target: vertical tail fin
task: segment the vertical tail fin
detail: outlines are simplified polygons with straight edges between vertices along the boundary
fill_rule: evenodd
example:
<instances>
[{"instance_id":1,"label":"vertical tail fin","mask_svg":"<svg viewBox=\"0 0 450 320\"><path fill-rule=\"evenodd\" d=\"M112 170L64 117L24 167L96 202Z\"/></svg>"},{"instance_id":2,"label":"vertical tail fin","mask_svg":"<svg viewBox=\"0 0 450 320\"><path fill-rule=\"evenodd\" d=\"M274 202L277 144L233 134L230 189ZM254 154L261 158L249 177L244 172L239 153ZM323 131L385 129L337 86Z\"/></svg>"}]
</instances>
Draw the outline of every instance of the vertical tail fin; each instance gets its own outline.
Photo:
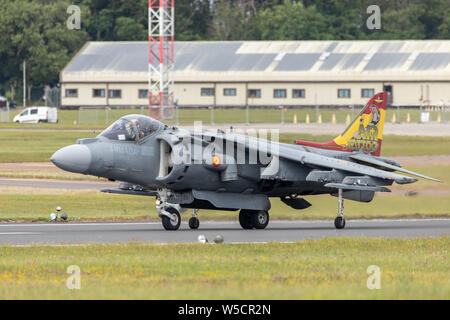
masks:
<instances>
[{"instance_id":1,"label":"vertical tail fin","mask_svg":"<svg viewBox=\"0 0 450 320\"><path fill-rule=\"evenodd\" d=\"M388 95L387 92L381 92L373 96L357 116L344 131L343 133L328 143L315 143L298 140L296 140L296 144L331 150L342 151L361 151L376 156L380 155L384 123L386 114L387 100Z\"/></svg>"}]
</instances>

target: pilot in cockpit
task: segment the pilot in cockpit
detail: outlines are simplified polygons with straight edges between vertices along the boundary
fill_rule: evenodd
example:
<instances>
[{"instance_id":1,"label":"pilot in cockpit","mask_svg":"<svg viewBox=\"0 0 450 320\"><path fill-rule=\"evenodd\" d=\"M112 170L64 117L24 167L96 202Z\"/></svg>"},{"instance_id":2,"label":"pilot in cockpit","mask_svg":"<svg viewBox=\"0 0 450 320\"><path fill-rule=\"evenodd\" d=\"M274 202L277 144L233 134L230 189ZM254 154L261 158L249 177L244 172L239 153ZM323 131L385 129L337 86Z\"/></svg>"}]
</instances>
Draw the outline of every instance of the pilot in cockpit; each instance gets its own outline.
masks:
<instances>
[{"instance_id":1,"label":"pilot in cockpit","mask_svg":"<svg viewBox=\"0 0 450 320\"><path fill-rule=\"evenodd\" d=\"M162 125L160 122L149 117L141 115L128 115L123 117L116 121L101 133L98 137L103 137L107 138L111 140L128 141L139 141L157 131Z\"/></svg>"}]
</instances>

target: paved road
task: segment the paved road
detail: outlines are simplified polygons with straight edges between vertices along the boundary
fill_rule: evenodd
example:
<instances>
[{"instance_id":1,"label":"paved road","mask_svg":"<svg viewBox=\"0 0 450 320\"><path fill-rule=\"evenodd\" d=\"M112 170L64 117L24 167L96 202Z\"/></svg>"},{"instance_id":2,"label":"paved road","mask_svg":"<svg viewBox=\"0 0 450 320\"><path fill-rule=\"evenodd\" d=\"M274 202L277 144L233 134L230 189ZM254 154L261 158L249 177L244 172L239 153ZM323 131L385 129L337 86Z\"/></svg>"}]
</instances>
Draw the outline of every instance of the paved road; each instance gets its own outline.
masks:
<instances>
[{"instance_id":1,"label":"paved road","mask_svg":"<svg viewBox=\"0 0 450 320\"><path fill-rule=\"evenodd\" d=\"M199 235L205 235L210 242L219 234L224 237L225 242L256 242L279 241L294 241L311 238L332 237L373 237L400 238L423 237L447 235L450 233L450 219L399 219L395 220L360 220L348 221L345 230L335 230L332 221L271 221L267 230L242 230L237 222L201 222L200 229L194 231L189 229L185 221L179 231L164 231L160 223L155 222L145 223L65 223L43 224L0 224L0 244L8 244L21 245L43 243L54 244L106 243L135 241L164 243L173 242L196 242Z\"/></svg>"},{"instance_id":2,"label":"paved road","mask_svg":"<svg viewBox=\"0 0 450 320\"><path fill-rule=\"evenodd\" d=\"M8 178L0 178L0 187L15 187L24 188L53 189L82 190L99 190L105 188L114 188L118 186L118 182L98 181L87 181L67 180L45 179L30 179Z\"/></svg>"},{"instance_id":3,"label":"paved road","mask_svg":"<svg viewBox=\"0 0 450 320\"><path fill-rule=\"evenodd\" d=\"M248 125L243 123L223 124L216 124L212 125L206 122L203 125L203 129L217 129L228 130L232 125L234 129L241 129L245 131L249 129L263 129L268 130L275 129L279 129L281 133L306 133L315 135L330 134L340 134L346 127L346 123L331 124L333 123L323 123L319 125L314 123L307 125L303 123L296 124L290 123L252 123ZM394 124L386 121L384 128L384 135L429 136L450 136L450 122L439 123L435 122L427 123L408 123ZM21 132L26 131L49 132L76 132L99 133L103 130L96 130L70 129L66 130L54 129L24 128L19 128L1 129L0 127L0 132ZM192 128L193 124L178 125L182 128Z\"/></svg>"}]
</instances>

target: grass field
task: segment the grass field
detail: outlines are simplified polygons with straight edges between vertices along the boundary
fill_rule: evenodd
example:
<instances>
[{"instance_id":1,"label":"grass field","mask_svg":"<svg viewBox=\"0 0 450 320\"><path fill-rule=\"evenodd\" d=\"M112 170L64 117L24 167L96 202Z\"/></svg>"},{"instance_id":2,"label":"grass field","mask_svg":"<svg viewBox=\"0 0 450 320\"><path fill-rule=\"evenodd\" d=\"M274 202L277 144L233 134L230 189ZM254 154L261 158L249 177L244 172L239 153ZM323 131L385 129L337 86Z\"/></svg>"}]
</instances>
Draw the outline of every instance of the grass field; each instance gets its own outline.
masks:
<instances>
[{"instance_id":1,"label":"grass field","mask_svg":"<svg viewBox=\"0 0 450 320\"><path fill-rule=\"evenodd\" d=\"M31 162L48 161L53 153L60 148L75 143L77 139L84 138L95 137L99 133L89 132L33 132L27 131L15 132L0 132L0 162ZM446 155L450 154L450 137L431 137L386 135L383 140L382 151L383 156L424 155ZM330 135L325 135L317 136L306 134L280 134L280 142L291 143L296 139L325 142L329 141L334 137Z\"/></svg>"},{"instance_id":2,"label":"grass field","mask_svg":"<svg viewBox=\"0 0 450 320\"><path fill-rule=\"evenodd\" d=\"M15 194L0 194L0 221L48 221L50 213L55 211L56 206L61 206L68 215L70 221L120 221L143 220L160 221L155 209L154 197L103 194L98 192L60 192L52 195L50 190L47 194L24 194L20 190ZM414 196L378 194L371 203L362 203L349 200L345 201L345 214L348 219L374 218L429 217L450 217L450 198L448 194L436 195L420 195ZM271 198L272 207L270 211L271 219L334 219L337 211L337 198L327 195L304 197L313 204L310 208L303 210L295 210L285 205L277 198ZM199 215L200 220L237 220L237 212L200 210ZM191 211L187 210L182 216L183 220L187 221L191 215Z\"/></svg>"},{"instance_id":3,"label":"grass field","mask_svg":"<svg viewBox=\"0 0 450 320\"><path fill-rule=\"evenodd\" d=\"M10 122L0 123L0 128L41 128L64 129L101 129L114 121L127 114L148 114L145 108L138 109L112 109L107 112L104 110L83 110L80 116L79 110L58 110L59 122L56 124L17 124ZM301 108L297 109L287 108L283 111L279 108L268 109L258 108L250 108L248 114L249 123L281 123L282 121L292 123L295 115L297 118L298 123L304 123L308 115L311 122L317 122L318 115L320 114L324 123L331 123L334 114L338 123L345 123L348 115L351 120L359 113L360 109L342 108L337 109L321 108L318 113L315 108ZM235 108L229 109L216 107L212 113L210 109L179 109L179 123L184 124L189 124L195 121L202 121L206 123L245 123L247 120L247 110ZM388 109L386 121L391 121L395 113L398 122L405 122L409 113L411 122L418 122L420 118L420 111L417 109L400 109L397 114L397 108ZM430 113L430 121L436 121L439 115L442 121L450 121L450 112L441 112L435 111ZM10 121L12 121L13 117L21 111L19 110L10 113ZM167 124L175 124L175 119L166 121Z\"/></svg>"},{"instance_id":4,"label":"grass field","mask_svg":"<svg viewBox=\"0 0 450 320\"><path fill-rule=\"evenodd\" d=\"M0 162L28 162L49 161L52 154L60 148L75 143L77 139L85 137L94 137L99 134L87 132L25 132L1 132L0 149Z\"/></svg>"},{"instance_id":5,"label":"grass field","mask_svg":"<svg viewBox=\"0 0 450 320\"><path fill-rule=\"evenodd\" d=\"M307 240L294 243L244 244L179 244L163 245L138 243L106 245L56 246L38 246L22 247L0 246L0 299L450 299L450 277L448 265L448 250L450 243L449 237L416 239L346 239L332 238L316 240ZM65 286L69 275L65 272L70 265L77 265L80 269L81 290L70 290ZM367 289L367 269L371 264L380 267L380 290Z\"/></svg>"}]
</instances>

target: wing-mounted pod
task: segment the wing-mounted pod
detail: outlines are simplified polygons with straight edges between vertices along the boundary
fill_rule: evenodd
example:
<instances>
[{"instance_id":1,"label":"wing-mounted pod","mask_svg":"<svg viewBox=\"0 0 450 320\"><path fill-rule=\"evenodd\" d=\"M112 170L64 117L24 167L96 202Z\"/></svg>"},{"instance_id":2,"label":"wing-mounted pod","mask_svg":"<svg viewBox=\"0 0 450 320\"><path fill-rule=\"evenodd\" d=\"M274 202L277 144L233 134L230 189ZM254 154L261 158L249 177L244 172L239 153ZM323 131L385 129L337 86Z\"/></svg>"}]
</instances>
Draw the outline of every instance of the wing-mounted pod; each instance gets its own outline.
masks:
<instances>
[{"instance_id":1,"label":"wing-mounted pod","mask_svg":"<svg viewBox=\"0 0 450 320\"><path fill-rule=\"evenodd\" d=\"M391 192L391 190L387 188L383 187L383 185L391 185L393 181L388 181L367 176L346 176L341 183L326 183L324 186L328 188L339 189L343 189L343 198L360 202L368 202L372 201L374 196L375 192ZM335 193L331 193L332 196L338 196L338 192L333 192Z\"/></svg>"},{"instance_id":2,"label":"wing-mounted pod","mask_svg":"<svg viewBox=\"0 0 450 320\"><path fill-rule=\"evenodd\" d=\"M325 183L336 182L340 182L344 179L346 175L341 171L333 169L331 170L322 171L318 170L314 170L309 173L306 178L306 181Z\"/></svg>"},{"instance_id":3,"label":"wing-mounted pod","mask_svg":"<svg viewBox=\"0 0 450 320\"><path fill-rule=\"evenodd\" d=\"M361 202L370 202L373 198L375 192L389 192L391 191L383 186L392 185L393 181L391 180L381 179L365 175L363 176L350 176L346 172L334 169L329 171L324 171L314 170L307 176L306 180L324 183L324 187L332 189L343 189L343 198ZM332 192L331 195L338 196L338 192Z\"/></svg>"}]
</instances>

